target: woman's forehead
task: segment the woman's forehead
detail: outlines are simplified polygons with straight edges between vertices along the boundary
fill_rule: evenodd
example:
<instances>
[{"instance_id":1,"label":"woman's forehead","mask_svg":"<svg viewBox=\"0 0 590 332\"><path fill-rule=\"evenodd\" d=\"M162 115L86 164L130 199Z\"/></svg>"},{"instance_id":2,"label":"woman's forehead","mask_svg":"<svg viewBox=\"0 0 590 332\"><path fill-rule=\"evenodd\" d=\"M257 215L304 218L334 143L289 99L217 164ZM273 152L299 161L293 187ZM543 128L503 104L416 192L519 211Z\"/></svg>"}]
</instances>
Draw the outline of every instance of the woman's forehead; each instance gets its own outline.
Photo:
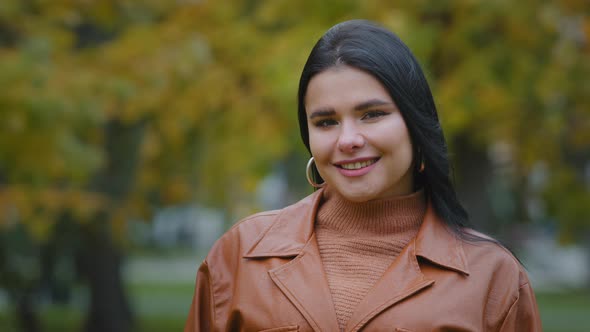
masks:
<instances>
[{"instance_id":1,"label":"woman's forehead","mask_svg":"<svg viewBox=\"0 0 590 332\"><path fill-rule=\"evenodd\" d=\"M313 76L308 85L305 101L306 111L308 113L313 112L317 109L334 108L355 108L359 105L365 103L370 100L380 100L386 103L394 103L384 86L374 77L370 74L362 70L348 66L335 66Z\"/></svg>"}]
</instances>

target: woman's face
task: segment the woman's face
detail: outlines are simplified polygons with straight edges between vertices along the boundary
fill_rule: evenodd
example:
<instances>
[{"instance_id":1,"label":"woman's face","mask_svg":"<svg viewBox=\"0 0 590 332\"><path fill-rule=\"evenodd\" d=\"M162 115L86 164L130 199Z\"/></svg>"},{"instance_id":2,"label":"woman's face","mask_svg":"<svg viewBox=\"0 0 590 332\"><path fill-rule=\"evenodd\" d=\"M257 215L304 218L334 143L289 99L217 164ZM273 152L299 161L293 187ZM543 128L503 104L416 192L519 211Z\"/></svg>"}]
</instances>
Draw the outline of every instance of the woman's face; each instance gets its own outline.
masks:
<instances>
[{"instance_id":1,"label":"woman's face","mask_svg":"<svg viewBox=\"0 0 590 332\"><path fill-rule=\"evenodd\" d=\"M360 202L408 194L413 191L413 150L407 127L401 114L394 102L380 82L368 73L349 66L335 66L315 75L308 84L305 103L309 132L310 148L319 172L328 185L350 201Z\"/></svg>"}]
</instances>

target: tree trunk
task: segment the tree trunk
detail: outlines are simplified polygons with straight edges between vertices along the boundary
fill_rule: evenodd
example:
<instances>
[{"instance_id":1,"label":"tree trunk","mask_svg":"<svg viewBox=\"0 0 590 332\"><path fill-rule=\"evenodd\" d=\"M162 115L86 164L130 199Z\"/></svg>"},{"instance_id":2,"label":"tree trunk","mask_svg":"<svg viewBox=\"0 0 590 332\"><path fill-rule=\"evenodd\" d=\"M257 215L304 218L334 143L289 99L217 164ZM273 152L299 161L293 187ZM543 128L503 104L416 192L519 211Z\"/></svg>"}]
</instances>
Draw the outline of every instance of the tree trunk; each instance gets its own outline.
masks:
<instances>
[{"instance_id":1,"label":"tree trunk","mask_svg":"<svg viewBox=\"0 0 590 332\"><path fill-rule=\"evenodd\" d=\"M585 285L586 289L590 289L590 229L585 230L585 235L582 239L583 248L585 248L586 258L586 265L587 269L586 274L586 278Z\"/></svg>"},{"instance_id":2,"label":"tree trunk","mask_svg":"<svg viewBox=\"0 0 590 332\"><path fill-rule=\"evenodd\" d=\"M88 332L100 332L104 331L115 332L128 332L132 330L134 321L133 315L125 291L121 272L122 255L120 251L112 241L108 223L98 224L94 223L92 229L84 232L85 246L79 257L82 271L90 287L90 304L84 330Z\"/></svg>"},{"instance_id":3,"label":"tree trunk","mask_svg":"<svg viewBox=\"0 0 590 332\"><path fill-rule=\"evenodd\" d=\"M19 294L17 294L16 307L16 315L17 317L19 330L23 332L36 332L40 331L40 326L38 317L35 308L33 301L33 297L32 292L27 290L28 291L23 291Z\"/></svg>"},{"instance_id":4,"label":"tree trunk","mask_svg":"<svg viewBox=\"0 0 590 332\"><path fill-rule=\"evenodd\" d=\"M114 242L110 220L112 211L125 202L129 193L133 187L139 160L139 148L143 137L146 121L140 121L129 124L116 120L112 120L105 126L105 152L107 156L107 166L97 174L92 183L91 190L102 193L109 198L112 203L109 210L99 216L82 230L83 241L78 263L90 289L90 305L84 331L91 332L128 332L133 329L134 321L132 311L126 296L121 271L123 253L119 245Z\"/></svg>"}]
</instances>

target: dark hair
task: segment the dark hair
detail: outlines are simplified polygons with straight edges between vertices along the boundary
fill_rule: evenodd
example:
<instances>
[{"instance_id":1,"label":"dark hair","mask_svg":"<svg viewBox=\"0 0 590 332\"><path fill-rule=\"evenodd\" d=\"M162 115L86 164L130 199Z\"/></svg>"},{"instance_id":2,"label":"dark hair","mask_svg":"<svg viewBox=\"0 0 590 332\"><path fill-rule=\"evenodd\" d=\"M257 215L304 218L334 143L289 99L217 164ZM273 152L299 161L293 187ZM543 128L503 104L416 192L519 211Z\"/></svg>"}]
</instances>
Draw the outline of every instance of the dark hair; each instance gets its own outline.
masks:
<instances>
[{"instance_id":1,"label":"dark hair","mask_svg":"<svg viewBox=\"0 0 590 332\"><path fill-rule=\"evenodd\" d=\"M305 65L300 79L298 97L298 116L301 136L306 148L310 151L309 137L305 104L305 98L308 85L313 76L333 66L344 65L354 67L372 75L384 86L399 109L409 131L414 150L414 164L419 166L422 159L425 165L424 171L419 173L415 166L414 175L415 182L424 188L427 196L431 201L436 212L448 225L454 233L465 239L475 239L463 229L468 223L467 213L459 201L451 181L449 157L446 143L429 86L419 64L408 47L392 32L371 22L363 20L353 20L338 24L331 28L321 37L312 50ZM323 181L314 167L313 176L318 183Z\"/></svg>"}]
</instances>

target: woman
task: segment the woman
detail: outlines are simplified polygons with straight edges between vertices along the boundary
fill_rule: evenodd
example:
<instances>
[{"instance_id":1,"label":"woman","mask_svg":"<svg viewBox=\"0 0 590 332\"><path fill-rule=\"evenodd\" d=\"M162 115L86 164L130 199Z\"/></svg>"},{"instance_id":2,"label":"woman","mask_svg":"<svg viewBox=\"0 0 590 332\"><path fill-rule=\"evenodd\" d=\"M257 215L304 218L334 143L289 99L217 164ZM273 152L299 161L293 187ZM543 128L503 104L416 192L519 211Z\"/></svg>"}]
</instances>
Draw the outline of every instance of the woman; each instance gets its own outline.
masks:
<instances>
[{"instance_id":1,"label":"woman","mask_svg":"<svg viewBox=\"0 0 590 332\"><path fill-rule=\"evenodd\" d=\"M307 169L308 181L319 190L301 201L279 211L263 212L242 220L217 241L198 271L194 298L185 331L541 331L541 326L534 295L525 272L517 260L494 240L465 227L468 217L457 198L450 179L447 149L430 90L418 63L406 45L394 34L369 22L356 20L342 23L331 28L315 45L303 70L298 93L300 131L304 143L312 155Z\"/></svg>"}]
</instances>

